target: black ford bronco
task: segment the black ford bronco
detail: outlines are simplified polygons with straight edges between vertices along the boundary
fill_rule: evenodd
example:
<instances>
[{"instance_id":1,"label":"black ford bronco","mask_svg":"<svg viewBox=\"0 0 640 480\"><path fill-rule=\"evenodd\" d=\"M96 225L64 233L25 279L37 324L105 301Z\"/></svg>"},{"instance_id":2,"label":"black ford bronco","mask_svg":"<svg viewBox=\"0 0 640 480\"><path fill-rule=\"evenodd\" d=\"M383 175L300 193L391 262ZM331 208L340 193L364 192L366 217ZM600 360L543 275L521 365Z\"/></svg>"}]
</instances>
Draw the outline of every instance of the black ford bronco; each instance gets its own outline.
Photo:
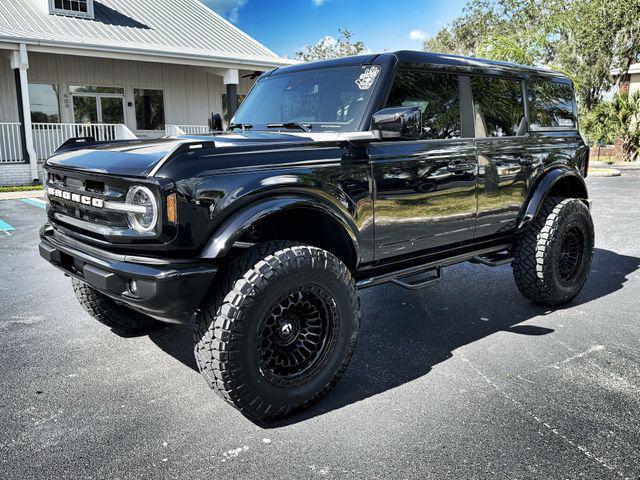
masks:
<instances>
[{"instance_id":1,"label":"black ford bronco","mask_svg":"<svg viewBox=\"0 0 640 480\"><path fill-rule=\"evenodd\" d=\"M93 317L120 333L142 332L167 322L195 322L195 354L200 371L211 387L251 419L267 419L286 414L318 399L333 386L347 366L355 346L361 317L358 290L387 282L416 291L440 279L442 267L468 260L494 266L511 262L517 286L526 298L549 306L567 303L581 291L590 268L595 237L584 178L588 168L588 150L578 131L572 81L555 72L478 59L404 51L290 66L262 74L224 132L146 141L95 142L90 138L76 138L63 145L46 163L47 223L41 230L40 255L70 276L78 301Z\"/></svg>"}]
</instances>

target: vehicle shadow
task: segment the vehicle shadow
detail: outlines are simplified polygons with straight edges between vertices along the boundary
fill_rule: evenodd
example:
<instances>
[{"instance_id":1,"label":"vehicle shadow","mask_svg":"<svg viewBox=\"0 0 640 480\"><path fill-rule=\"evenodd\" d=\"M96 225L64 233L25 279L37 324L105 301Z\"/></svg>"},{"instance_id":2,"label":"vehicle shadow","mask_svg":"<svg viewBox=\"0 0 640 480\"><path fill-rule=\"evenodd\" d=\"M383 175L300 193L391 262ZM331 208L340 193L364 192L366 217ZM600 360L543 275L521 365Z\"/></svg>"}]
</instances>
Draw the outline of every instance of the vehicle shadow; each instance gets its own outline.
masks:
<instances>
[{"instance_id":1,"label":"vehicle shadow","mask_svg":"<svg viewBox=\"0 0 640 480\"><path fill-rule=\"evenodd\" d=\"M416 293L393 286L376 287L362 292L363 308L361 329L355 354L343 378L329 394L311 408L286 418L260 425L266 428L279 427L303 421L379 394L428 374L434 366L450 358L456 349L498 332L532 336L552 334L553 329L532 325L518 325L523 322L550 313L553 309L529 302L518 293L509 265L491 269L477 265L463 264L445 269L442 283ZM596 249L591 274L581 294L565 308L571 308L606 296L624 287L628 275L640 268L640 258L622 255L604 249ZM151 341L190 368L197 369L192 352L192 329L187 326L172 326L150 334Z\"/></svg>"}]
</instances>

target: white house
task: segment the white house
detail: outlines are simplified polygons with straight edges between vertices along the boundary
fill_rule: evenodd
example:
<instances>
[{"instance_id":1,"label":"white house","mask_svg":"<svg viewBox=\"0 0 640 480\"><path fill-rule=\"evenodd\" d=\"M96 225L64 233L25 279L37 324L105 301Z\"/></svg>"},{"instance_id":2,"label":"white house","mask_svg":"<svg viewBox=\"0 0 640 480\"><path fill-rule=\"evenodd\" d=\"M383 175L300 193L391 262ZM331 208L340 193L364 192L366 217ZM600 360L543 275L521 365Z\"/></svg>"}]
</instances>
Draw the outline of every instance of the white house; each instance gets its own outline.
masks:
<instances>
[{"instance_id":1,"label":"white house","mask_svg":"<svg viewBox=\"0 0 640 480\"><path fill-rule=\"evenodd\" d=\"M1 0L0 5L0 185L26 184L38 178L38 165L66 139L76 136L94 136L97 140L163 136L167 134L207 132L207 120L212 112L234 113L239 98L246 93L257 73L292 63L280 57L196 0Z\"/></svg>"},{"instance_id":2,"label":"white house","mask_svg":"<svg viewBox=\"0 0 640 480\"><path fill-rule=\"evenodd\" d=\"M629 93L634 93L640 90L640 63L635 63L630 66L629 71L628 84L629 82Z\"/></svg>"}]
</instances>

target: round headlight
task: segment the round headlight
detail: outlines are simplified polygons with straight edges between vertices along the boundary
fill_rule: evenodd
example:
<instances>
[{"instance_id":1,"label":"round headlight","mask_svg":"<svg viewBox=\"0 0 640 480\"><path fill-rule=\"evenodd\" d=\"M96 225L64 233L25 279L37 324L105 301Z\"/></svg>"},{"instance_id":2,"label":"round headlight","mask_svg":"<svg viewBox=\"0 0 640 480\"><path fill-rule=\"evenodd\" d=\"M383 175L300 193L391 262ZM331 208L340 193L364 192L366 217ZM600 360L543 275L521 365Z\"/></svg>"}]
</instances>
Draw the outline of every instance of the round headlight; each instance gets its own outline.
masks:
<instances>
[{"instance_id":1,"label":"round headlight","mask_svg":"<svg viewBox=\"0 0 640 480\"><path fill-rule=\"evenodd\" d=\"M128 212L127 215L128 222L131 228L139 232L148 232L153 230L156 226L158 219L158 208L155 196L147 187L140 186L136 186L129 189L126 198L126 203L132 205L143 207L145 208L144 212Z\"/></svg>"}]
</instances>

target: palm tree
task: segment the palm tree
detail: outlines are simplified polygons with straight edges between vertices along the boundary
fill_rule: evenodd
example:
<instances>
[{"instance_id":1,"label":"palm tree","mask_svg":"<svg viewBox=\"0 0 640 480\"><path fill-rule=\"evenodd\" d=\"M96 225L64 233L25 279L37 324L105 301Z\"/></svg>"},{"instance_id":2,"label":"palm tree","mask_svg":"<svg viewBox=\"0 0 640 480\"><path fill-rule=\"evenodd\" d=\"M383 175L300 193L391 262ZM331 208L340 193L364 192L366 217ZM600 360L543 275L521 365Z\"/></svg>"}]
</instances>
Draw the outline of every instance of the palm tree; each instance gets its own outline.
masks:
<instances>
[{"instance_id":1,"label":"palm tree","mask_svg":"<svg viewBox=\"0 0 640 480\"><path fill-rule=\"evenodd\" d=\"M640 92L631 93L617 93L612 100L599 103L585 116L583 126L589 137L596 142L612 143L620 141L624 161L632 161L640 157Z\"/></svg>"}]
</instances>

